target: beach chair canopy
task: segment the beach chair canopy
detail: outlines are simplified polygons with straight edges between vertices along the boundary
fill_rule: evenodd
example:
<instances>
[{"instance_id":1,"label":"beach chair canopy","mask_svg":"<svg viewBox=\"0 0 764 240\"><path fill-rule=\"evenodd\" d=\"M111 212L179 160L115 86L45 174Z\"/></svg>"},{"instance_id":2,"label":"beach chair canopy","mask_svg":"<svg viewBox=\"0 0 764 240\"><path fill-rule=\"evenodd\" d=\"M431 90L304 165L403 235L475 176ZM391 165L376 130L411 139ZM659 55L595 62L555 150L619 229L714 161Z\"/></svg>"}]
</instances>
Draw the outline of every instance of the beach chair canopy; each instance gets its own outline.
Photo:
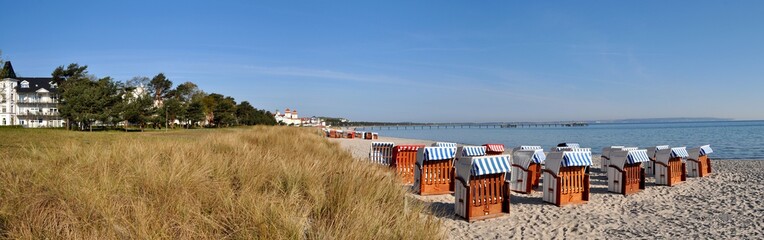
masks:
<instances>
[{"instance_id":1,"label":"beach chair canopy","mask_svg":"<svg viewBox=\"0 0 764 240\"><path fill-rule=\"evenodd\" d=\"M563 160L560 167L581 166L591 166L592 164L591 152L577 151L564 151L563 154Z\"/></svg>"},{"instance_id":2,"label":"beach chair canopy","mask_svg":"<svg viewBox=\"0 0 764 240\"><path fill-rule=\"evenodd\" d=\"M510 172L510 167L509 162L511 158L509 155L497 155L493 156L472 157L472 164L470 174L473 176L479 176L491 174Z\"/></svg>"},{"instance_id":3,"label":"beach chair canopy","mask_svg":"<svg viewBox=\"0 0 764 240\"><path fill-rule=\"evenodd\" d=\"M638 150L638 147L624 147L620 149L623 149L621 150L627 151L634 150Z\"/></svg>"},{"instance_id":4,"label":"beach chair canopy","mask_svg":"<svg viewBox=\"0 0 764 240\"><path fill-rule=\"evenodd\" d=\"M546 155L544 154L543 150L539 149L530 149L528 150L521 150L513 151L512 160L513 165L517 165L525 169L527 169L531 163L543 164L546 159Z\"/></svg>"},{"instance_id":5,"label":"beach chair canopy","mask_svg":"<svg viewBox=\"0 0 764 240\"><path fill-rule=\"evenodd\" d=\"M397 145L399 146L395 146L395 150L398 151L416 151L420 148L424 147L424 145Z\"/></svg>"},{"instance_id":6,"label":"beach chair canopy","mask_svg":"<svg viewBox=\"0 0 764 240\"><path fill-rule=\"evenodd\" d=\"M394 147L395 144L392 142L372 142L371 145L373 147Z\"/></svg>"},{"instance_id":7,"label":"beach chair canopy","mask_svg":"<svg viewBox=\"0 0 764 240\"><path fill-rule=\"evenodd\" d=\"M456 149L452 147L424 147L423 152L423 161L443 160L452 159L456 156L455 155Z\"/></svg>"},{"instance_id":8,"label":"beach chair canopy","mask_svg":"<svg viewBox=\"0 0 764 240\"><path fill-rule=\"evenodd\" d=\"M469 180L471 176L479 176L489 174L509 172L511 171L510 164L512 157L509 155L495 155L491 156L461 157L459 157L455 163L456 177L457 179L461 179L465 185L469 186Z\"/></svg>"},{"instance_id":9,"label":"beach chair canopy","mask_svg":"<svg viewBox=\"0 0 764 240\"><path fill-rule=\"evenodd\" d=\"M714 152L710 146L711 145L705 145L700 147L700 155L703 156L709 154Z\"/></svg>"},{"instance_id":10,"label":"beach chair canopy","mask_svg":"<svg viewBox=\"0 0 764 240\"><path fill-rule=\"evenodd\" d=\"M628 150L627 159L626 164L633 164L638 163L645 162L649 161L649 158L647 154L647 150Z\"/></svg>"},{"instance_id":11,"label":"beach chair canopy","mask_svg":"<svg viewBox=\"0 0 764 240\"><path fill-rule=\"evenodd\" d=\"M463 146L459 152L461 155L459 156L465 157L482 156L486 155L486 147L484 146Z\"/></svg>"},{"instance_id":12,"label":"beach chair canopy","mask_svg":"<svg viewBox=\"0 0 764 240\"><path fill-rule=\"evenodd\" d=\"M545 165L545 169L550 170L553 174L557 175L562 167L583 166L592 166L591 153L589 148L584 149L577 149L569 151L555 152L551 152L546 156Z\"/></svg>"},{"instance_id":13,"label":"beach chair canopy","mask_svg":"<svg viewBox=\"0 0 764 240\"><path fill-rule=\"evenodd\" d=\"M456 148L457 146L457 144L456 143L446 142L436 142L431 146L440 147L451 147Z\"/></svg>"},{"instance_id":14,"label":"beach chair canopy","mask_svg":"<svg viewBox=\"0 0 764 240\"><path fill-rule=\"evenodd\" d=\"M372 135L378 135L378 133L376 132L372 132Z\"/></svg>"},{"instance_id":15,"label":"beach chair canopy","mask_svg":"<svg viewBox=\"0 0 764 240\"><path fill-rule=\"evenodd\" d=\"M610 165L614 165L619 169L623 170L626 164L634 164L639 163L646 162L650 160L647 153L647 150L643 149L642 150L636 149L627 150L621 149L616 149L611 151L611 156Z\"/></svg>"},{"instance_id":16,"label":"beach chair canopy","mask_svg":"<svg viewBox=\"0 0 764 240\"><path fill-rule=\"evenodd\" d=\"M485 145L482 145L486 147L488 152L502 152L502 154L505 150L505 148L503 144L483 144Z\"/></svg>"},{"instance_id":17,"label":"beach chair canopy","mask_svg":"<svg viewBox=\"0 0 764 240\"><path fill-rule=\"evenodd\" d=\"M687 153L686 147L673 147L675 148L671 148L671 157L678 157L685 158L689 156L688 151Z\"/></svg>"},{"instance_id":18,"label":"beach chair canopy","mask_svg":"<svg viewBox=\"0 0 764 240\"><path fill-rule=\"evenodd\" d=\"M567 147L576 148L580 148L580 144L578 143L569 143L565 142L567 143L560 143L556 146L559 147Z\"/></svg>"}]
</instances>

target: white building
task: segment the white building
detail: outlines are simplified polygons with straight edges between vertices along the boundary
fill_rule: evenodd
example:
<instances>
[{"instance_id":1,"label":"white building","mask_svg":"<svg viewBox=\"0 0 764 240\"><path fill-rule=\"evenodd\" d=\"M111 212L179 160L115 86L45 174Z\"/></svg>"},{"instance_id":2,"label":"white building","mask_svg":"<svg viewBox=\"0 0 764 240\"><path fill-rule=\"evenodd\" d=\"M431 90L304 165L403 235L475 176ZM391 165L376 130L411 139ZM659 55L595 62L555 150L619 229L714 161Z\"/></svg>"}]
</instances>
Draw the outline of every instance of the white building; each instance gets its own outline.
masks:
<instances>
[{"instance_id":1,"label":"white building","mask_svg":"<svg viewBox=\"0 0 764 240\"><path fill-rule=\"evenodd\" d=\"M278 111L274 114L274 117L277 123L283 123L287 125L294 125L298 126L302 124L302 121L298 116L297 110L291 110L287 107L284 112L285 113L282 113Z\"/></svg>"},{"instance_id":2,"label":"white building","mask_svg":"<svg viewBox=\"0 0 764 240\"><path fill-rule=\"evenodd\" d=\"M38 78L16 77L10 62L6 62L3 69L4 75L0 82L0 126L18 125L35 128L40 127L64 127L64 120L59 116L58 107L58 102L57 87L52 78Z\"/></svg>"}]
</instances>

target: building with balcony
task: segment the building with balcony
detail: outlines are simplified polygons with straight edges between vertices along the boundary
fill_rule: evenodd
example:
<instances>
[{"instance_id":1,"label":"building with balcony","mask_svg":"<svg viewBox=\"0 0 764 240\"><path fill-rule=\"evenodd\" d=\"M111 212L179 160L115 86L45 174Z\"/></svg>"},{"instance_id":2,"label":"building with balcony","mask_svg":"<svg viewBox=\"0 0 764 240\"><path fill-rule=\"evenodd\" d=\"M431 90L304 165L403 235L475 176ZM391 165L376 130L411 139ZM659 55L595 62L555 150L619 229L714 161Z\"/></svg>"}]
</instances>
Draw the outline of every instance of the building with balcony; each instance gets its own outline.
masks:
<instances>
[{"instance_id":1,"label":"building with balcony","mask_svg":"<svg viewBox=\"0 0 764 240\"><path fill-rule=\"evenodd\" d=\"M42 127L64 127L64 121L60 116L58 110L58 94L57 87L52 78L22 77L17 77L10 62L6 62L0 74L0 126L4 126L19 125L25 127L37 128Z\"/></svg>"}]
</instances>

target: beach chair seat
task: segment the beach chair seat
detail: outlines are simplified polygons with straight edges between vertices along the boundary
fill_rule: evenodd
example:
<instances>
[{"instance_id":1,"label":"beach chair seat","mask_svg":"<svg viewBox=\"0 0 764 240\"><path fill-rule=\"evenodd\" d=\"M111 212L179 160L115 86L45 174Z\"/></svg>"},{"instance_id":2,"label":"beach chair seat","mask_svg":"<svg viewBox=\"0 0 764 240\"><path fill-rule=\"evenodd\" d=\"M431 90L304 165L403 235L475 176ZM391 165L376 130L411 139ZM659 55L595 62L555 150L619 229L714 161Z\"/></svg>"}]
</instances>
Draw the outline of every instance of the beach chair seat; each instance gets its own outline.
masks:
<instances>
[{"instance_id":1,"label":"beach chair seat","mask_svg":"<svg viewBox=\"0 0 764 240\"><path fill-rule=\"evenodd\" d=\"M559 206L570 204L586 203L589 199L590 189L590 180L589 175L586 171L586 168L592 165L591 154L591 150L587 148L579 148L571 150L565 150L557 152L550 152L547 156L545 163L546 168L543 171L543 201Z\"/></svg>"},{"instance_id":2,"label":"beach chair seat","mask_svg":"<svg viewBox=\"0 0 764 240\"><path fill-rule=\"evenodd\" d=\"M711 164L710 160L707 155L713 152L712 148L708 145L705 145L695 148L688 149L688 155L686 163L687 171L687 177L704 177L709 175L712 171Z\"/></svg>"},{"instance_id":3,"label":"beach chair seat","mask_svg":"<svg viewBox=\"0 0 764 240\"><path fill-rule=\"evenodd\" d=\"M545 162L546 156L542 149L540 147L537 149L521 149L513 150L512 157L511 173L508 181L510 190L519 193L530 194L534 188L538 187L540 182L541 170L541 165Z\"/></svg>"},{"instance_id":4,"label":"beach chair seat","mask_svg":"<svg viewBox=\"0 0 764 240\"><path fill-rule=\"evenodd\" d=\"M453 191L454 171L454 161L456 154L456 148L452 147L426 147L418 149L415 169L414 182L414 187L417 193L421 195L429 195L448 194Z\"/></svg>"},{"instance_id":5,"label":"beach chair seat","mask_svg":"<svg viewBox=\"0 0 764 240\"><path fill-rule=\"evenodd\" d=\"M655 169L655 184L660 185L673 186L686 180L686 168L683 159L689 156L685 147L676 147L672 148L658 150L656 154Z\"/></svg>"},{"instance_id":6,"label":"beach chair seat","mask_svg":"<svg viewBox=\"0 0 764 240\"><path fill-rule=\"evenodd\" d=\"M385 166L392 167L393 165L393 151L395 144L391 142L371 142L371 148L369 158L371 162L377 163Z\"/></svg>"},{"instance_id":7,"label":"beach chair seat","mask_svg":"<svg viewBox=\"0 0 764 240\"><path fill-rule=\"evenodd\" d=\"M478 220L497 217L509 212L510 208L509 196L504 179L506 174L511 171L509 163L511 159L511 155L493 155L491 156L469 156L457 158L456 162L457 174L455 192L454 190L455 199L454 206L456 215L465 219L470 222Z\"/></svg>"},{"instance_id":8,"label":"beach chair seat","mask_svg":"<svg viewBox=\"0 0 764 240\"><path fill-rule=\"evenodd\" d=\"M393 148L393 160L392 166L400 179L404 184L410 184L414 183L414 175L416 164L417 155L418 149L425 147L425 145L398 145Z\"/></svg>"},{"instance_id":9,"label":"beach chair seat","mask_svg":"<svg viewBox=\"0 0 764 240\"><path fill-rule=\"evenodd\" d=\"M504 144L486 144L482 145L485 146L487 150L486 155L500 155L504 154L505 148Z\"/></svg>"},{"instance_id":10,"label":"beach chair seat","mask_svg":"<svg viewBox=\"0 0 764 240\"><path fill-rule=\"evenodd\" d=\"M372 132L372 139L375 140L379 139L379 134L376 132Z\"/></svg>"},{"instance_id":11,"label":"beach chair seat","mask_svg":"<svg viewBox=\"0 0 764 240\"><path fill-rule=\"evenodd\" d=\"M645 171L641 166L642 163L650 161L646 150L640 150L632 148L622 148L620 149L612 149L609 154L611 159L607 174L608 180L608 191L625 195L636 193L645 188Z\"/></svg>"}]
</instances>

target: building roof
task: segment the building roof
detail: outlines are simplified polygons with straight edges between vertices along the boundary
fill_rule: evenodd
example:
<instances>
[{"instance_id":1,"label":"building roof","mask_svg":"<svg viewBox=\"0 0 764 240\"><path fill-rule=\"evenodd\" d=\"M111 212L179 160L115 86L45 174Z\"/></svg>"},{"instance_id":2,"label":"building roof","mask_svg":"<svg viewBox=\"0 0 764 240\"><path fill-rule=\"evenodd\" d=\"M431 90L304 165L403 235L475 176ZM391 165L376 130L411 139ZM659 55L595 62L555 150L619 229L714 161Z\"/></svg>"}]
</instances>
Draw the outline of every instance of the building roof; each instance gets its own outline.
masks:
<instances>
[{"instance_id":1,"label":"building roof","mask_svg":"<svg viewBox=\"0 0 764 240\"><path fill-rule=\"evenodd\" d=\"M7 78L16 78L16 75L14 70L10 61L6 61L2 69L0 69L0 79Z\"/></svg>"},{"instance_id":2,"label":"building roof","mask_svg":"<svg viewBox=\"0 0 764 240\"><path fill-rule=\"evenodd\" d=\"M52 81L53 83L53 78L48 77L46 78L28 78L24 77L20 78L12 78L18 81L16 88L17 93L32 93L36 92L41 89L45 89L53 93L57 92L57 86L55 87L51 86ZM29 88L22 88L21 83L25 81L29 83Z\"/></svg>"}]
</instances>

